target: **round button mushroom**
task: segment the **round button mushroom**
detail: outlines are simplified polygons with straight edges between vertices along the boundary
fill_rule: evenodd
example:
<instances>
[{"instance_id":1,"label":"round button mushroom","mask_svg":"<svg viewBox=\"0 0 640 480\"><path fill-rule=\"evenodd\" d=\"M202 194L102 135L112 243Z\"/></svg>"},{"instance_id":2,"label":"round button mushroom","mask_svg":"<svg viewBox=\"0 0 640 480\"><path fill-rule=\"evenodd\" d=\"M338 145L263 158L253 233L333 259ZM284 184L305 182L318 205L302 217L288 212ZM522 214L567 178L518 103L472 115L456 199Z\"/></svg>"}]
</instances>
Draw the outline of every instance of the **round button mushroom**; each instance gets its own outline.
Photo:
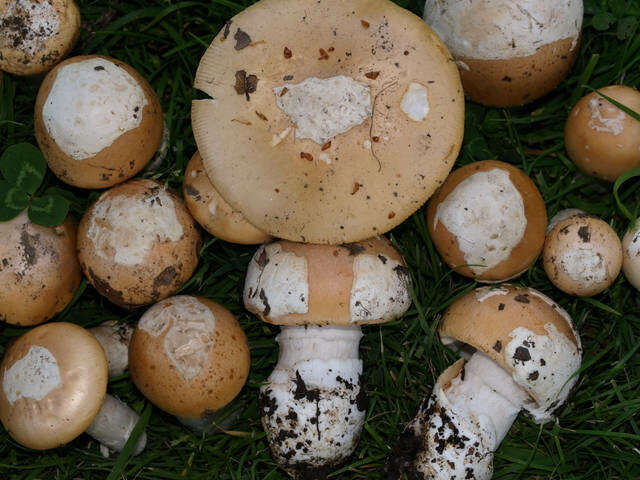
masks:
<instances>
[{"instance_id":1,"label":"round button mushroom","mask_svg":"<svg viewBox=\"0 0 640 480\"><path fill-rule=\"evenodd\" d=\"M577 372L581 364L581 341L566 311L543 294L533 289L503 285L497 288L483 287L470 292L452 304L443 316L439 329L441 339L444 344L472 352L470 358L460 360L440 375L430 397L424 400L414 420L408 425L392 455L388 468L394 479L405 473L410 478L469 478L488 480L492 477L493 455L522 409L538 424L553 421L555 411L565 402L578 380Z\"/></svg>"},{"instance_id":2,"label":"round button mushroom","mask_svg":"<svg viewBox=\"0 0 640 480\"><path fill-rule=\"evenodd\" d=\"M69 216L61 225L54 227L44 227L31 222L25 210L12 220L0 223L0 320L12 324L25 326L38 324L47 321L65 308L72 300L80 284L82 275L76 254L76 222Z\"/></svg>"},{"instance_id":3,"label":"round button mushroom","mask_svg":"<svg viewBox=\"0 0 640 480\"><path fill-rule=\"evenodd\" d=\"M183 193L186 205L196 221L208 232L226 241L241 244L259 244L269 241L272 237L256 228L245 219L241 212L233 209L215 189L204 169L201 156L197 151L188 164L184 174L183 187Z\"/></svg>"},{"instance_id":4,"label":"round button mushroom","mask_svg":"<svg viewBox=\"0 0 640 480\"><path fill-rule=\"evenodd\" d=\"M250 360L248 343L244 332L232 313L219 304L205 298L186 295L181 295L168 298L151 307L141 318L134 332L129 349L129 368L132 380L145 397L161 409L190 423L204 420L230 403L241 390L248 376Z\"/></svg>"},{"instance_id":5,"label":"round button mushroom","mask_svg":"<svg viewBox=\"0 0 640 480\"><path fill-rule=\"evenodd\" d=\"M640 123L632 117L597 93L592 92L581 99L572 109L565 126L565 145L570 158L583 173L611 182L615 181L620 175L629 170L640 167ZM602 93L636 112L640 112L640 92L634 88L620 85L614 85L599 89Z\"/></svg>"},{"instance_id":6,"label":"round button mushroom","mask_svg":"<svg viewBox=\"0 0 640 480\"><path fill-rule=\"evenodd\" d=\"M426 0L423 18L440 36L455 58L459 68L465 92L476 102L486 105L507 107L525 104L541 97L555 88L567 75L577 56L583 18L583 0Z\"/></svg>"},{"instance_id":7,"label":"round button mushroom","mask_svg":"<svg viewBox=\"0 0 640 480\"><path fill-rule=\"evenodd\" d=\"M131 180L104 192L87 211L80 222L78 233L78 255L83 270L90 283L103 295L115 304L128 309L139 307L167 297L179 289L191 276L197 265L200 234L194 221L180 198L171 190L161 183L147 179Z\"/></svg>"},{"instance_id":8,"label":"round button mushroom","mask_svg":"<svg viewBox=\"0 0 640 480\"><path fill-rule=\"evenodd\" d=\"M0 60L0 70L19 75L33 75L48 71L71 51L79 35L81 20L79 10L73 0L52 0L44 1L22 0L3 0L0 4Z\"/></svg>"},{"instance_id":9,"label":"round button mushroom","mask_svg":"<svg viewBox=\"0 0 640 480\"><path fill-rule=\"evenodd\" d=\"M623 255L621 243L615 231L604 221L596 217L588 215L574 215L556 224L546 237L543 253L543 265L548 277L555 286L566 293L578 296L591 296L601 292L607 288L615 281L622 267Z\"/></svg>"},{"instance_id":10,"label":"round button mushroom","mask_svg":"<svg viewBox=\"0 0 640 480\"><path fill-rule=\"evenodd\" d=\"M448 265L462 275L487 283L504 281L516 277L527 270L541 250L544 242L547 219L544 201L533 181L521 170L503 162L488 160L467 165L453 172L429 202L427 213L428 228L435 247Z\"/></svg>"},{"instance_id":11,"label":"round button mushroom","mask_svg":"<svg viewBox=\"0 0 640 480\"><path fill-rule=\"evenodd\" d=\"M362 335L360 325L391 321L403 315L411 303L409 292L410 276L400 253L384 237L339 246L304 244L280 241L261 246L249 264L244 291L244 306L264 321L283 326L276 339L280 347L278 363L260 391L259 411L272 453L279 465L295 478L302 478L306 474L327 472L344 462L354 452L363 424L367 406L367 399L362 380L362 362L358 356L358 346Z\"/></svg>"},{"instance_id":12,"label":"round button mushroom","mask_svg":"<svg viewBox=\"0 0 640 480\"><path fill-rule=\"evenodd\" d=\"M14 440L27 447L40 450L55 448L66 444L85 431L104 446L119 451L123 448L139 418L136 413L116 398L106 394L108 376L107 361L101 345L88 331L74 324L59 322L39 326L18 338L8 347L0 367L0 420ZM146 443L146 434L138 439L134 454L141 453Z\"/></svg>"},{"instance_id":13,"label":"round button mushroom","mask_svg":"<svg viewBox=\"0 0 640 480\"><path fill-rule=\"evenodd\" d=\"M634 287L640 291L640 218L636 220L636 225L627 232L623 238L622 246L623 248L623 270L627 279Z\"/></svg>"},{"instance_id":14,"label":"round button mushroom","mask_svg":"<svg viewBox=\"0 0 640 480\"><path fill-rule=\"evenodd\" d=\"M69 58L57 66L45 77L37 96L35 108L35 130L36 138L51 170L64 182L82 188L106 188L122 182L132 177L146 165L156 152L162 137L163 119L159 99L147 81L132 67L118 60L102 56L93 55Z\"/></svg>"},{"instance_id":15,"label":"round button mushroom","mask_svg":"<svg viewBox=\"0 0 640 480\"><path fill-rule=\"evenodd\" d=\"M443 43L419 17L387 0L261 0L234 17L215 38L201 60L194 86L212 98L193 101L192 116L194 135L207 172L217 191L253 225L270 235L295 241L330 244L363 240L390 230L419 208L446 177L455 162L463 135L464 99L457 69Z\"/></svg>"}]
</instances>

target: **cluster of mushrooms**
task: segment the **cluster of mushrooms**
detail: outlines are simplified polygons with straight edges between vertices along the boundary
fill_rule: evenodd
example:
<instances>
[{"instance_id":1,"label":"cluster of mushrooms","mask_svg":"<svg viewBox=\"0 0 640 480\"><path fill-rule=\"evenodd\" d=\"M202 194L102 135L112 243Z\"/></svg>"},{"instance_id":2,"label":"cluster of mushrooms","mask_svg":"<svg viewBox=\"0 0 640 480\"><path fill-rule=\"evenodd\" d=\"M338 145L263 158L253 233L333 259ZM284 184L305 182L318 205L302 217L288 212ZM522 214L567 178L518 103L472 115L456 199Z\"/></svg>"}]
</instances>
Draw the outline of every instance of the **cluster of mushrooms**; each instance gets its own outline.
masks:
<instances>
[{"instance_id":1,"label":"cluster of mushrooms","mask_svg":"<svg viewBox=\"0 0 640 480\"><path fill-rule=\"evenodd\" d=\"M621 241L607 222L576 209L559 212L548 224L544 199L527 173L497 159L470 163L450 173L462 144L465 95L484 105L509 107L528 103L548 93L564 79L578 54L583 14L582 0L497 1L427 0L423 20L388 0L261 0L228 21L205 52L195 77L195 87L210 97L192 102L193 131L198 148L184 172L183 197L160 182L135 176L166 149L160 101L147 81L130 65L101 55L67 57L78 36L80 16L72 0L11 0L0 4L0 69L18 75L45 74L35 104L35 136L51 170L62 181L79 188L104 190L78 223L70 216L57 228L32 224L25 212L0 227L0 319L13 325L36 326L10 344L0 367L0 420L17 443L36 449L58 448L86 431L108 449L122 451L139 417L131 408L106 393L108 379L128 372L140 393L195 431L210 433L233 422L233 401L247 379L250 360L246 336L233 314L215 301L191 295L175 295L196 270L202 229L227 242L261 245L249 263L243 294L245 307L265 322L280 326L278 363L260 388L258 410L274 460L293 478L323 478L353 455L365 421L368 403L359 348L363 326L399 319L411 305L411 274L400 252L383 236L429 201L426 214L430 236L444 261L459 274L490 285L474 289L451 304L437 327L441 341L462 357L442 373L393 450L387 465L388 478L491 479L493 454L522 410L537 423L551 422L579 380L581 340L568 313L550 298L531 288L504 283L526 272L542 252L543 266L553 284L570 295L593 296L611 286L622 268L631 284L640 290L640 224ZM577 102L566 123L566 150L581 171L610 182L640 163L640 123L596 92ZM88 331L72 323L46 322L66 308L77 293L83 275L102 296L123 309L142 313L136 326L112 321ZM639 112L640 93L630 87L610 86L600 92ZM134 453L144 450L146 435L139 436Z\"/></svg>"}]
</instances>

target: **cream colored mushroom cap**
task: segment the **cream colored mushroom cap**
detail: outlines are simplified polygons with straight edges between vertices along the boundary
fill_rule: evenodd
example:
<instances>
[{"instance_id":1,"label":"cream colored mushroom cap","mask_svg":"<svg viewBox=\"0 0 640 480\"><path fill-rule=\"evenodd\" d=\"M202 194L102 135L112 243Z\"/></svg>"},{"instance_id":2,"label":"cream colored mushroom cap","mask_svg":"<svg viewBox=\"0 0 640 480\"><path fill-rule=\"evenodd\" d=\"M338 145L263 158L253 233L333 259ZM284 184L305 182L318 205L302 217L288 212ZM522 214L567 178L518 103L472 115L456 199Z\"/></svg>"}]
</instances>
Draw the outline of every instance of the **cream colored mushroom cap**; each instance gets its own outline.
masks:
<instances>
[{"instance_id":1,"label":"cream colored mushroom cap","mask_svg":"<svg viewBox=\"0 0 640 480\"><path fill-rule=\"evenodd\" d=\"M391 230L419 208L445 178L457 157L463 134L464 103L458 71L443 43L420 18L387 0L262 0L237 15L216 37L201 60L194 85L212 98L194 101L192 112L194 135L206 170L219 193L254 226L276 237L305 242L334 244L362 240Z\"/></svg>"},{"instance_id":2,"label":"cream colored mushroom cap","mask_svg":"<svg viewBox=\"0 0 640 480\"><path fill-rule=\"evenodd\" d=\"M622 242L623 251L624 255L623 260L623 270L627 279L636 289L640 291L640 217L636 222L636 226L628 231L625 235Z\"/></svg>"},{"instance_id":3,"label":"cream colored mushroom cap","mask_svg":"<svg viewBox=\"0 0 640 480\"><path fill-rule=\"evenodd\" d=\"M108 378L106 357L98 341L86 330L74 324L59 322L41 325L18 338L7 350L0 366L0 381L2 385L0 392L0 419L12 438L24 446L40 450L53 448L66 444L87 429L100 409L106 392Z\"/></svg>"}]
</instances>

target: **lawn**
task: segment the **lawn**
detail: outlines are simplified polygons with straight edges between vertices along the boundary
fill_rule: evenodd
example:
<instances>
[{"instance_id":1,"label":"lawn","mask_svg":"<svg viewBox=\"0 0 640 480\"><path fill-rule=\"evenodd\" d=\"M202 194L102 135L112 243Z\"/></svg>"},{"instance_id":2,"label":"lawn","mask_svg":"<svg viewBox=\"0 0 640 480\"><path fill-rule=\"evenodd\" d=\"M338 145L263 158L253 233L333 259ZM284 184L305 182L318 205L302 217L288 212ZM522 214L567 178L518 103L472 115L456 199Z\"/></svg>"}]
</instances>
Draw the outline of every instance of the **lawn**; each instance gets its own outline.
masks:
<instances>
[{"instance_id":1,"label":"lawn","mask_svg":"<svg viewBox=\"0 0 640 480\"><path fill-rule=\"evenodd\" d=\"M246 266L256 248L236 246L205 235L198 270L181 292L202 295L224 304L237 315L250 340L252 362L248 382L236 400L243 410L233 432L205 437L190 432L173 417L153 408L131 384L128 374L111 380L108 389L143 414L149 438L147 449L137 457L100 455L97 443L84 434L65 447L39 453L19 446L2 430L0 434L0 479L286 479L271 458L257 414L257 391L276 363L277 347L274 341L278 328L263 323L243 309L241 295ZM573 298L557 290L548 280L539 261L516 282L540 290L560 303L572 315L584 345L583 364L577 388L556 422L540 427L521 414L495 455L495 479L640 479L640 295L621 275L610 289L592 298ZM533 104L513 109L495 109L467 103L465 140L456 166L484 159L499 159L520 167L534 179L545 200L549 216L566 207L576 207L602 217L622 235L630 222L620 205L637 215L640 205L640 178L631 178L619 187L619 205L613 196L613 185L581 175L564 152L563 125L573 104L591 89L619 83L640 88L640 0L585 0L586 11L580 56L569 77L557 90ZM344 479L383 478L382 469L392 445L440 373L457 358L440 344L436 331L441 313L453 301L477 284L454 273L442 263L428 235L424 207L388 235L406 257L414 282L412 307L402 319L382 326L365 327L360 349L370 403L362 438L350 463L330 477ZM167 163L149 174L180 190L184 168L196 149L191 128L190 101L203 96L192 87L199 59L224 22L252 2L225 0L171 2L167 0L116 0L110 3L81 1L83 31L73 54L105 54L129 63L147 78L160 97L170 132L170 148ZM0 149L25 140L34 144L33 106L41 79L5 76L0 91ZM71 306L56 318L88 327L116 318L135 323L142 312L127 313L111 304L84 283ZM72 212L78 219L98 193L69 188L48 172L45 184L59 186L73 193ZM26 329L1 325L0 352ZM399 4L420 15L424 0L399 0Z\"/></svg>"}]
</instances>

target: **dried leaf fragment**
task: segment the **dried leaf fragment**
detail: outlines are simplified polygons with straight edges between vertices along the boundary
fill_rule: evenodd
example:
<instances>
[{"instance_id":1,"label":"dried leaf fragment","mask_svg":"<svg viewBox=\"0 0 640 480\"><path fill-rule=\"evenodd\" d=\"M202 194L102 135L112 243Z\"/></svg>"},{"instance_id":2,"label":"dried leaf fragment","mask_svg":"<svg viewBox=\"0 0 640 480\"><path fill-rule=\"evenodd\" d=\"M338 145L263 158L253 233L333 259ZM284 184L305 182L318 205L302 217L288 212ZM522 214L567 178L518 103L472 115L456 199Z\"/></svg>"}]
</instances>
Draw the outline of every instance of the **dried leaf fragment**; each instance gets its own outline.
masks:
<instances>
[{"instance_id":1,"label":"dried leaf fragment","mask_svg":"<svg viewBox=\"0 0 640 480\"><path fill-rule=\"evenodd\" d=\"M370 26L369 22L365 21L366 20L361 20L361 26L362 24L363 28L368 29Z\"/></svg>"},{"instance_id":2,"label":"dried leaf fragment","mask_svg":"<svg viewBox=\"0 0 640 480\"><path fill-rule=\"evenodd\" d=\"M331 141L329 141L325 143L321 148L322 151L325 151L331 147Z\"/></svg>"},{"instance_id":3,"label":"dried leaf fragment","mask_svg":"<svg viewBox=\"0 0 640 480\"><path fill-rule=\"evenodd\" d=\"M222 37L221 38L221 42L225 41L227 38L230 32L230 28L232 21L233 20L228 20L225 24L225 25Z\"/></svg>"},{"instance_id":4,"label":"dried leaf fragment","mask_svg":"<svg viewBox=\"0 0 640 480\"><path fill-rule=\"evenodd\" d=\"M319 51L320 55L319 60L328 60L329 58L329 56L327 52L322 48L320 48Z\"/></svg>"},{"instance_id":5,"label":"dried leaf fragment","mask_svg":"<svg viewBox=\"0 0 640 480\"><path fill-rule=\"evenodd\" d=\"M289 48L285 46L283 54L285 59L290 59L292 56L292 52Z\"/></svg>"},{"instance_id":6,"label":"dried leaf fragment","mask_svg":"<svg viewBox=\"0 0 640 480\"><path fill-rule=\"evenodd\" d=\"M245 32L238 28L236 33L234 34L234 38L236 41L235 47L234 45L235 50L241 50L246 47L250 45L252 41L249 35Z\"/></svg>"},{"instance_id":7,"label":"dried leaf fragment","mask_svg":"<svg viewBox=\"0 0 640 480\"><path fill-rule=\"evenodd\" d=\"M353 195L358 192L359 189L361 185L357 182L355 182L352 190L351 195Z\"/></svg>"},{"instance_id":8,"label":"dried leaf fragment","mask_svg":"<svg viewBox=\"0 0 640 480\"><path fill-rule=\"evenodd\" d=\"M258 111L255 111L256 114L260 119L264 121L268 121L267 117L265 115Z\"/></svg>"},{"instance_id":9,"label":"dried leaf fragment","mask_svg":"<svg viewBox=\"0 0 640 480\"><path fill-rule=\"evenodd\" d=\"M373 72L369 72L365 73L365 77L369 78L370 79L377 79L380 73L379 71L371 71Z\"/></svg>"},{"instance_id":10,"label":"dried leaf fragment","mask_svg":"<svg viewBox=\"0 0 640 480\"><path fill-rule=\"evenodd\" d=\"M313 156L309 153L305 152L301 152L300 154L300 158L305 159L309 161L313 161Z\"/></svg>"},{"instance_id":11,"label":"dried leaf fragment","mask_svg":"<svg viewBox=\"0 0 640 480\"><path fill-rule=\"evenodd\" d=\"M280 97L281 97L287 93L288 92L288 88L287 87L283 87L282 91L281 89Z\"/></svg>"},{"instance_id":12,"label":"dried leaf fragment","mask_svg":"<svg viewBox=\"0 0 640 480\"><path fill-rule=\"evenodd\" d=\"M257 90L258 79L256 75L247 75L245 70L238 70L235 75L236 82L234 88L238 94L245 94L248 102L250 99L249 93L253 93Z\"/></svg>"}]
</instances>

